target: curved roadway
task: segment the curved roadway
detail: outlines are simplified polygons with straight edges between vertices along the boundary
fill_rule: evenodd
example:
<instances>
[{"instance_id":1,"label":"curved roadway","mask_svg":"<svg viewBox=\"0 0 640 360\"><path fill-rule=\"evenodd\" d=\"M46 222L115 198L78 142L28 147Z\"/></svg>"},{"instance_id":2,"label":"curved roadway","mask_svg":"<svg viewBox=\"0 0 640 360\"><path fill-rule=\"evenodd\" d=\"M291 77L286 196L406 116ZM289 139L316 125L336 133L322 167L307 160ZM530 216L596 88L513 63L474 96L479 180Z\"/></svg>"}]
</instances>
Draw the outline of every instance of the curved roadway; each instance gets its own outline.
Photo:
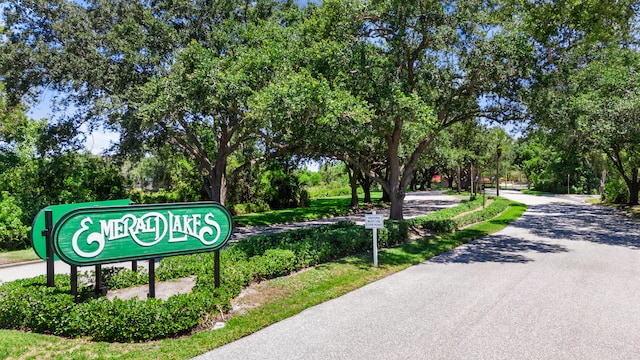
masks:
<instances>
[{"instance_id":1,"label":"curved roadway","mask_svg":"<svg viewBox=\"0 0 640 360\"><path fill-rule=\"evenodd\" d=\"M501 195L527 204L530 208L523 216L501 231L376 282L336 299L319 305L237 341L202 355L197 359L639 359L640 353L640 222L610 210L585 204L577 197L535 197L504 190Z\"/></svg>"}]
</instances>

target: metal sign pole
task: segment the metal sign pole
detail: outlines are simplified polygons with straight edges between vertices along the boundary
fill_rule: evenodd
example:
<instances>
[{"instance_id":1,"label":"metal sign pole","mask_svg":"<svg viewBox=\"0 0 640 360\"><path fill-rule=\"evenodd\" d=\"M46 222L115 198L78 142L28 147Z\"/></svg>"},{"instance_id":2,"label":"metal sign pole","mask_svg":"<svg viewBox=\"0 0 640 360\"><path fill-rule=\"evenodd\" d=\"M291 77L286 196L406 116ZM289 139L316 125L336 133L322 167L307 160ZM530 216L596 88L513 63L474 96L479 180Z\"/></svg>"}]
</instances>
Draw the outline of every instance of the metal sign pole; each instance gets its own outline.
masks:
<instances>
[{"instance_id":1,"label":"metal sign pole","mask_svg":"<svg viewBox=\"0 0 640 360\"><path fill-rule=\"evenodd\" d=\"M155 298L155 259L149 259L149 289L148 298Z\"/></svg>"},{"instance_id":2,"label":"metal sign pole","mask_svg":"<svg viewBox=\"0 0 640 360\"><path fill-rule=\"evenodd\" d=\"M374 228L373 231L373 257L374 267L378 267L378 257L377 238L377 228Z\"/></svg>"},{"instance_id":3,"label":"metal sign pole","mask_svg":"<svg viewBox=\"0 0 640 360\"><path fill-rule=\"evenodd\" d=\"M53 235L53 212L50 210L45 210L45 229L42 234L46 236L46 249L47 283L47 287L54 287L54 277L55 273L54 260Z\"/></svg>"},{"instance_id":4,"label":"metal sign pole","mask_svg":"<svg viewBox=\"0 0 640 360\"><path fill-rule=\"evenodd\" d=\"M71 265L71 289L72 295L73 295L75 299L78 295L78 287L77 266L75 265Z\"/></svg>"},{"instance_id":5,"label":"metal sign pole","mask_svg":"<svg viewBox=\"0 0 640 360\"><path fill-rule=\"evenodd\" d=\"M106 295L106 290L104 287L102 280L102 269L101 265L95 265L95 274L96 280L94 292L98 295Z\"/></svg>"},{"instance_id":6,"label":"metal sign pole","mask_svg":"<svg viewBox=\"0 0 640 360\"><path fill-rule=\"evenodd\" d=\"M365 229L373 229L373 256L374 266L378 268L378 258L377 237L377 230L384 227L384 220L383 215L378 215L374 210L371 214L365 214Z\"/></svg>"},{"instance_id":7,"label":"metal sign pole","mask_svg":"<svg viewBox=\"0 0 640 360\"><path fill-rule=\"evenodd\" d=\"M214 253L214 284L215 288L219 288L220 286L220 250L215 250Z\"/></svg>"}]
</instances>

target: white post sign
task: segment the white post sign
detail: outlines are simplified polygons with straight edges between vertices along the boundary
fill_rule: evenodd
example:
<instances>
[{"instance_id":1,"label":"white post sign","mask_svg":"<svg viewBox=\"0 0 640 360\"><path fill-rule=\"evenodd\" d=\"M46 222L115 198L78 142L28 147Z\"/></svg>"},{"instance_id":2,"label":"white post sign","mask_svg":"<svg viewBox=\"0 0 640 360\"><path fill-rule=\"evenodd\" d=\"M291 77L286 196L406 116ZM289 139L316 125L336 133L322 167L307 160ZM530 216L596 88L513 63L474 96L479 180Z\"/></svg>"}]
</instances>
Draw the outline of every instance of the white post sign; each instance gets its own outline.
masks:
<instances>
[{"instance_id":1,"label":"white post sign","mask_svg":"<svg viewBox=\"0 0 640 360\"><path fill-rule=\"evenodd\" d=\"M382 214L377 214L374 210L371 214L365 214L365 229L373 229L373 254L374 266L378 267L377 233L377 229L380 229L384 227L384 218Z\"/></svg>"}]
</instances>

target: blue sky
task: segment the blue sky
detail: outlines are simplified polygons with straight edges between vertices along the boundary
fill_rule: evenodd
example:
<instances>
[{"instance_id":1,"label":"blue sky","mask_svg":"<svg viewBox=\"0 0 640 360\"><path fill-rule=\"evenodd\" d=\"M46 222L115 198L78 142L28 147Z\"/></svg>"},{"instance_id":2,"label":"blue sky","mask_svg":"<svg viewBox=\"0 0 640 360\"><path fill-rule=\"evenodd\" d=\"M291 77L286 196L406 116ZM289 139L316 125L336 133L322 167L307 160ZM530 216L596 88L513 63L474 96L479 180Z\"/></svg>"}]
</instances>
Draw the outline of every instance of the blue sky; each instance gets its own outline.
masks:
<instances>
[{"instance_id":1,"label":"blue sky","mask_svg":"<svg viewBox=\"0 0 640 360\"><path fill-rule=\"evenodd\" d=\"M99 129L90 134L87 131L86 127L81 130L86 134L85 148L95 154L101 154L105 149L109 147L111 142L117 142L119 139L119 134L114 132L106 131L103 129ZM26 113L30 118L38 120L45 118L53 118L53 113L51 110L51 102L54 95L52 91L45 90L41 95L37 104L32 105L31 109Z\"/></svg>"}]
</instances>

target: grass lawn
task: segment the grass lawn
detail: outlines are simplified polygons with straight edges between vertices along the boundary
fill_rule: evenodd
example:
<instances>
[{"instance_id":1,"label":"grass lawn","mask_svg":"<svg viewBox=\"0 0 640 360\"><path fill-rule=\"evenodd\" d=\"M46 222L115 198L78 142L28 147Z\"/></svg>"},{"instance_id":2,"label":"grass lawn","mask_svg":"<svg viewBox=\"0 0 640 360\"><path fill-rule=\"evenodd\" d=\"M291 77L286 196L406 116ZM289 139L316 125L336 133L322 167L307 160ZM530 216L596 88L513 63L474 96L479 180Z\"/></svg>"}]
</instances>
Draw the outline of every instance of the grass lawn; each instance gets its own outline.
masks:
<instances>
[{"instance_id":1,"label":"grass lawn","mask_svg":"<svg viewBox=\"0 0 640 360\"><path fill-rule=\"evenodd\" d=\"M588 199L587 202L600 205L614 208L625 212L637 219L640 219L640 205L632 206L627 205L629 204L615 204L603 202L599 199Z\"/></svg>"},{"instance_id":2,"label":"grass lawn","mask_svg":"<svg viewBox=\"0 0 640 360\"><path fill-rule=\"evenodd\" d=\"M348 214L352 212L350 205L350 195L324 198L311 199L309 207L280 210L276 210L260 213L256 213L234 216L234 223L243 226L268 225L304 221ZM382 197L382 192L371 192L372 202L379 202ZM360 196L358 200L362 203L364 197Z\"/></svg>"},{"instance_id":3,"label":"grass lawn","mask_svg":"<svg viewBox=\"0 0 640 360\"><path fill-rule=\"evenodd\" d=\"M51 336L8 330L0 330L0 358L93 359L187 359L247 335L276 322L294 315L305 309L342 295L465 243L500 230L526 210L526 206L512 202L507 210L494 219L468 227L453 234L432 236L394 248L379 251L379 267L374 269L370 253L349 257L300 272L290 276L279 278L253 285L260 294L261 305L248 311L243 315L237 315L229 319L224 328L213 331L202 331L186 337L135 344L105 343L90 342L82 339L67 339Z\"/></svg>"},{"instance_id":4,"label":"grass lawn","mask_svg":"<svg viewBox=\"0 0 640 360\"><path fill-rule=\"evenodd\" d=\"M552 193L540 191L532 190L527 190L526 189L519 191L523 194L534 195L542 196L547 195L553 195Z\"/></svg>"},{"instance_id":5,"label":"grass lawn","mask_svg":"<svg viewBox=\"0 0 640 360\"><path fill-rule=\"evenodd\" d=\"M39 258L33 249L27 249L23 250L6 252L0 252L0 265L4 265L8 264L21 262L34 260L38 260Z\"/></svg>"}]
</instances>

